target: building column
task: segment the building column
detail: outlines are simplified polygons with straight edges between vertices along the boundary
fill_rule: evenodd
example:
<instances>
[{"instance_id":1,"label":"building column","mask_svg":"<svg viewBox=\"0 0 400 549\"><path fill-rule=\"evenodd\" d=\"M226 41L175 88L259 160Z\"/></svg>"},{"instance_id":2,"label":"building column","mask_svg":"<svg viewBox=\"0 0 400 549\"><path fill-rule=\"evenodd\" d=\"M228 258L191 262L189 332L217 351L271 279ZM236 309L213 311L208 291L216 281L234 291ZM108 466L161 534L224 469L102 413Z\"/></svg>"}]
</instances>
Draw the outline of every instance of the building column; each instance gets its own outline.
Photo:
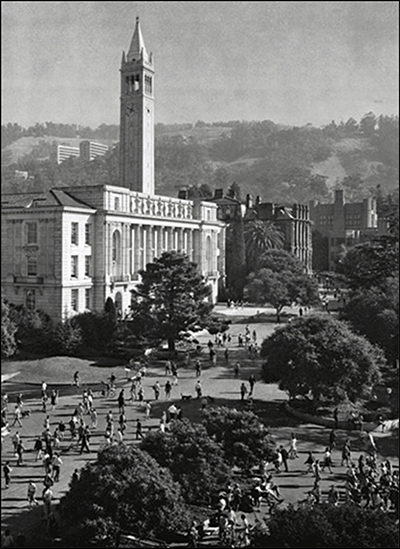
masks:
<instances>
[{"instance_id":1,"label":"building column","mask_svg":"<svg viewBox=\"0 0 400 549\"><path fill-rule=\"evenodd\" d=\"M151 226L146 226L146 247L145 262L145 266L153 261L154 256L153 255L153 227Z\"/></svg>"},{"instance_id":2,"label":"building column","mask_svg":"<svg viewBox=\"0 0 400 549\"><path fill-rule=\"evenodd\" d=\"M168 235L168 251L172 251L174 248L174 230L172 227L168 227L167 229Z\"/></svg>"},{"instance_id":3,"label":"building column","mask_svg":"<svg viewBox=\"0 0 400 549\"><path fill-rule=\"evenodd\" d=\"M183 230L182 228L178 228L177 231L178 236L178 240L177 251L181 252L181 254L184 250L183 249Z\"/></svg>"},{"instance_id":4,"label":"building column","mask_svg":"<svg viewBox=\"0 0 400 549\"><path fill-rule=\"evenodd\" d=\"M157 259L161 256L163 252L163 248L164 244L163 245L164 232L162 227L157 226L156 228L155 226L155 230L157 233L157 237L156 242L157 246L155 251Z\"/></svg>"},{"instance_id":5,"label":"building column","mask_svg":"<svg viewBox=\"0 0 400 549\"><path fill-rule=\"evenodd\" d=\"M191 229L190 228L187 232L187 253L190 261L194 260L193 259L193 230Z\"/></svg>"},{"instance_id":6,"label":"building column","mask_svg":"<svg viewBox=\"0 0 400 549\"><path fill-rule=\"evenodd\" d=\"M135 228L135 235L134 242L135 240L134 253L134 272L136 273L142 268L141 259L141 249L142 245L141 230L142 229L141 225L136 225Z\"/></svg>"}]
</instances>

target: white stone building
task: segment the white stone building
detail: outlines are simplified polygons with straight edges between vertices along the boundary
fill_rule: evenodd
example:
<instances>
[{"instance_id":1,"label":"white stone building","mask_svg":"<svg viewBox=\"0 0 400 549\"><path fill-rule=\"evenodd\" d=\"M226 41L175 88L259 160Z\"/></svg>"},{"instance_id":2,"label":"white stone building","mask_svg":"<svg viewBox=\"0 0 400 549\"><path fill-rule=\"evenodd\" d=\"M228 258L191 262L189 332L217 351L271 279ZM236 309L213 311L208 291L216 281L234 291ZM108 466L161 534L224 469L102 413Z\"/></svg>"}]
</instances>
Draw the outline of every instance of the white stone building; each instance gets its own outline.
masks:
<instances>
[{"instance_id":1,"label":"white stone building","mask_svg":"<svg viewBox=\"0 0 400 549\"><path fill-rule=\"evenodd\" d=\"M216 302L219 284L224 277L224 224L217 219L217 205L206 201L157 196L154 192L154 69L152 55L147 55L138 20L127 56L123 54L121 70L121 121L120 140L121 186L100 185L52 189L44 193L2 195L2 294L10 302L43 310L58 320L86 310L102 310L107 297L113 298L118 309L127 313L131 300L131 291L139 282L138 271L166 251L175 250L184 252L197 264L200 271L212 287L212 300Z\"/></svg>"}]
</instances>

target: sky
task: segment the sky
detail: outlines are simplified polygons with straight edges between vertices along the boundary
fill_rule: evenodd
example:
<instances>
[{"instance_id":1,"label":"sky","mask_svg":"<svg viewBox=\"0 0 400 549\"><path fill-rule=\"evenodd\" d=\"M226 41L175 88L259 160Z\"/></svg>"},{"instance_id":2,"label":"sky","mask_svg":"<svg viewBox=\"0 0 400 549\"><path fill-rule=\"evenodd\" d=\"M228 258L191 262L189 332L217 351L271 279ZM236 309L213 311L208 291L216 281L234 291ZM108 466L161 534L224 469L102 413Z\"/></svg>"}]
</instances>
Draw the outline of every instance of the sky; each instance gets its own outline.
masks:
<instances>
[{"instance_id":1,"label":"sky","mask_svg":"<svg viewBox=\"0 0 400 549\"><path fill-rule=\"evenodd\" d=\"M147 51L153 53L155 65L155 120L164 124L202 121L209 122L236 120L271 120L276 123L300 126L310 123L319 126L353 117L358 120L370 110L376 114L398 115L399 69L399 5L397 1L314 1L269 2L264 0L252 2L216 1L212 2L158 1L136 2L2 1L2 125L11 122L27 127L38 122L74 123L95 128L101 124L119 124L120 67L122 52L128 50L138 15Z\"/></svg>"}]
</instances>

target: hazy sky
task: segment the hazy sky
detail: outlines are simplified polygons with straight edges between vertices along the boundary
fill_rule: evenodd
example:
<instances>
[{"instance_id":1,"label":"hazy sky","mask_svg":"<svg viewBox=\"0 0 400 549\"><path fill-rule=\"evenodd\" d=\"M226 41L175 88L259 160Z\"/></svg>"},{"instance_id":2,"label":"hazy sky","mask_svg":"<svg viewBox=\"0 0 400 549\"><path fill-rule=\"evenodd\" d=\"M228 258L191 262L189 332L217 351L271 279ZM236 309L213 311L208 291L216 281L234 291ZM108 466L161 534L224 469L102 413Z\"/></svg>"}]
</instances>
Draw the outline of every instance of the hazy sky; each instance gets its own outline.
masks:
<instances>
[{"instance_id":1,"label":"hazy sky","mask_svg":"<svg viewBox=\"0 0 400 549\"><path fill-rule=\"evenodd\" d=\"M269 119L277 123L301 125L311 122L314 126L361 116L370 111L379 114L398 114L399 18L397 1L235 2L155 2L74 2L2 1L2 123L16 122L24 126L47 121L96 126L102 123L119 123L120 64L122 51L128 49L135 25L135 17L139 15L146 48L155 56L156 121L165 123L205 121L252 120Z\"/></svg>"}]
</instances>

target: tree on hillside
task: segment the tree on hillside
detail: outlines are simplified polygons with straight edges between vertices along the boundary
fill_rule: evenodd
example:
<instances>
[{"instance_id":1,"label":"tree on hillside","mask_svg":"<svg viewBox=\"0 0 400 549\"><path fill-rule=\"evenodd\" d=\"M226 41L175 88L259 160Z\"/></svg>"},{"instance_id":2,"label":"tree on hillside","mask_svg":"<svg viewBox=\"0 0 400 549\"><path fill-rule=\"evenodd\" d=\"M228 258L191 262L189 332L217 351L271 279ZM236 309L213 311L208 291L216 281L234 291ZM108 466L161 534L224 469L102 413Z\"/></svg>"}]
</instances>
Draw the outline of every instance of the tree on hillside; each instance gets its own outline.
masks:
<instances>
[{"instance_id":1,"label":"tree on hillside","mask_svg":"<svg viewBox=\"0 0 400 549\"><path fill-rule=\"evenodd\" d=\"M258 219L246 222L244 232L246 251L247 272L253 272L257 270L259 266L261 257L268 249L282 249L284 242L284 236L279 227L270 221L262 221Z\"/></svg>"},{"instance_id":2,"label":"tree on hillside","mask_svg":"<svg viewBox=\"0 0 400 549\"><path fill-rule=\"evenodd\" d=\"M8 304L2 297L1 300L1 354L2 358L6 358L12 356L15 352L17 348L17 344L15 338L15 334L17 330L16 326L11 320L9 314L10 309Z\"/></svg>"},{"instance_id":3,"label":"tree on hillside","mask_svg":"<svg viewBox=\"0 0 400 549\"><path fill-rule=\"evenodd\" d=\"M186 529L189 523L188 512L184 504L178 484L174 482L168 470L162 467L148 454L133 446L129 447L119 444L101 450L96 461L87 463L81 471L79 479L70 485L70 489L61 500L58 509L64 541L71 547L92 547L103 541L103 546L114 547L122 530L143 538L160 537L171 531Z\"/></svg>"},{"instance_id":4,"label":"tree on hillside","mask_svg":"<svg viewBox=\"0 0 400 549\"><path fill-rule=\"evenodd\" d=\"M247 471L253 466L259 463L262 458L268 461L272 461L276 453L275 442L268 430L265 426L253 412L236 410L225 407L213 407L205 410L203 416L203 423L209 435L218 443L222 445L225 460L232 466L236 466Z\"/></svg>"},{"instance_id":5,"label":"tree on hillside","mask_svg":"<svg viewBox=\"0 0 400 549\"><path fill-rule=\"evenodd\" d=\"M344 322L335 319L329 315L318 315L314 314L297 319L279 329L262 342L261 356L266 359L263 369L263 376L268 380L273 370L281 389L287 391L290 397L302 396L318 402L322 397L337 402L347 399L354 401L370 395L372 387L380 380L380 370L386 362L382 351L373 345L364 337L354 334Z\"/></svg>"},{"instance_id":6,"label":"tree on hillside","mask_svg":"<svg viewBox=\"0 0 400 549\"><path fill-rule=\"evenodd\" d=\"M264 533L254 533L252 547L289 547L293 549L311 547L317 547L327 549L335 548L364 549L398 548L398 525L396 521L396 517L380 509L361 508L353 504L346 504L338 506L323 504L299 508L290 505L285 509L277 509L268 521L268 531Z\"/></svg>"},{"instance_id":7,"label":"tree on hillside","mask_svg":"<svg viewBox=\"0 0 400 549\"><path fill-rule=\"evenodd\" d=\"M318 287L317 282L308 275L303 273L303 266L297 258L285 250L270 250L261 256L259 263L261 268L248 276L245 288L246 299L254 303L262 305L269 304L275 307L277 316L277 321L280 322L280 314L285 306L289 306L296 302L303 305L313 305L319 303Z\"/></svg>"},{"instance_id":8,"label":"tree on hillside","mask_svg":"<svg viewBox=\"0 0 400 549\"><path fill-rule=\"evenodd\" d=\"M393 283L387 289L384 293L382 289L374 287L357 291L352 295L350 300L340 313L340 318L349 321L356 332L365 335L371 343L378 345L382 348L389 363L395 364L398 354L398 341L399 321L398 317L399 297L398 279L393 279Z\"/></svg>"},{"instance_id":9,"label":"tree on hillside","mask_svg":"<svg viewBox=\"0 0 400 549\"><path fill-rule=\"evenodd\" d=\"M204 503L210 504L215 493L224 488L231 477L230 469L225 461L222 447L209 436L203 425L195 424L185 420L179 421L171 421L169 430L165 433L159 431L149 433L141 443L141 449L149 453L162 467L166 467L171 471L173 479L181 485L182 495L187 502L194 504Z\"/></svg>"},{"instance_id":10,"label":"tree on hillside","mask_svg":"<svg viewBox=\"0 0 400 549\"><path fill-rule=\"evenodd\" d=\"M211 293L211 289L199 272L195 263L191 262L185 254L172 251L165 252L152 263L148 264L144 270L139 271L142 280L133 294L132 309L132 318L147 336L157 342L168 340L168 346L171 351L175 351L175 342L183 337L189 330L194 331L199 330L208 319L213 307L208 299Z\"/></svg>"}]
</instances>

